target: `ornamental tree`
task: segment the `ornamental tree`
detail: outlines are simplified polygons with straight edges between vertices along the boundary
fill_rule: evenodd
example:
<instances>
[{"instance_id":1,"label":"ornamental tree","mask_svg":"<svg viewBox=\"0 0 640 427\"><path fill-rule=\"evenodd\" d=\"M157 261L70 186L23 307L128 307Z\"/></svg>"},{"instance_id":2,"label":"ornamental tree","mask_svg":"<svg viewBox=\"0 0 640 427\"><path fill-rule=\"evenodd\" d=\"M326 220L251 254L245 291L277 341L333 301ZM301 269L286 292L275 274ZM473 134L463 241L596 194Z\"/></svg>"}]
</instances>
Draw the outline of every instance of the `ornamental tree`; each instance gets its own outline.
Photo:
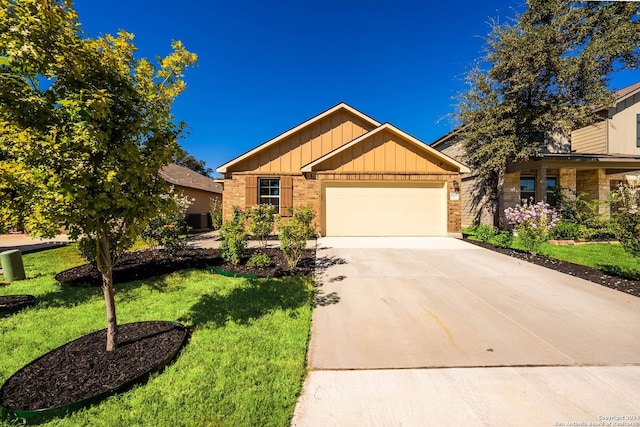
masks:
<instances>
[{"instance_id":1,"label":"ornamental tree","mask_svg":"<svg viewBox=\"0 0 640 427\"><path fill-rule=\"evenodd\" d=\"M639 2L578 2L559 0L528 0L526 10L509 23L494 23L486 40L486 53L481 62L467 76L468 89L459 95L456 116L461 125L460 136L467 156L465 160L479 177L481 188L476 189L478 201L487 196L497 225L498 221L497 200L501 190L506 167L509 162L526 160L536 155L556 137L568 136L571 131L601 119L596 114L596 107L609 104L612 96L607 87L612 74L619 71L638 68L640 61L640 41Z\"/></svg>"},{"instance_id":2,"label":"ornamental tree","mask_svg":"<svg viewBox=\"0 0 640 427\"><path fill-rule=\"evenodd\" d=\"M83 237L93 244L96 265L101 274L107 317L107 351L115 350L117 343L117 327L112 270L120 255L130 247L144 225L164 204L165 184L157 171L169 162L177 149L177 139L184 125L175 122L170 110L173 100L185 89L184 70L196 62L196 55L187 51L180 42L173 42L171 54L154 62L136 58L132 34L124 32L92 38L83 33L71 0L0 0L0 175L11 176L28 187L19 192L19 202L2 208L18 212L28 231L37 236L51 236L64 226L73 238ZM2 200L8 197L6 186L0 186Z\"/></svg>"}]
</instances>

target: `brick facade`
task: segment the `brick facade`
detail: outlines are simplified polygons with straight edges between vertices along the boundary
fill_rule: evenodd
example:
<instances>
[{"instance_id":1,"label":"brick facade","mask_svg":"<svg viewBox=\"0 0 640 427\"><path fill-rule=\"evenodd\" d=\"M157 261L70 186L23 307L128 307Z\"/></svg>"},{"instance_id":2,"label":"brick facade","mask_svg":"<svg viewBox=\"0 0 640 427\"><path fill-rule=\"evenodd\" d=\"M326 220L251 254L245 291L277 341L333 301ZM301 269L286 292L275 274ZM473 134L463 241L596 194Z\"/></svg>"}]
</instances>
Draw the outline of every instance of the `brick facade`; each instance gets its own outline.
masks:
<instances>
[{"instance_id":1,"label":"brick facade","mask_svg":"<svg viewBox=\"0 0 640 427\"><path fill-rule=\"evenodd\" d=\"M327 172L293 175L293 202L294 208L310 206L316 215L315 223L316 229L320 231L323 223L322 194L322 181L329 181L438 181L447 183L447 231L451 234L459 234L461 230L461 198L459 194L457 200L452 200L451 194L455 192L454 181L461 183L461 178L459 173L441 174L367 174L360 173L352 174L343 174ZM223 215L225 221L231 218L233 206L238 206L242 211L247 207L246 194L246 176L266 177L266 175L252 175L235 173L226 179L224 184Z\"/></svg>"}]
</instances>

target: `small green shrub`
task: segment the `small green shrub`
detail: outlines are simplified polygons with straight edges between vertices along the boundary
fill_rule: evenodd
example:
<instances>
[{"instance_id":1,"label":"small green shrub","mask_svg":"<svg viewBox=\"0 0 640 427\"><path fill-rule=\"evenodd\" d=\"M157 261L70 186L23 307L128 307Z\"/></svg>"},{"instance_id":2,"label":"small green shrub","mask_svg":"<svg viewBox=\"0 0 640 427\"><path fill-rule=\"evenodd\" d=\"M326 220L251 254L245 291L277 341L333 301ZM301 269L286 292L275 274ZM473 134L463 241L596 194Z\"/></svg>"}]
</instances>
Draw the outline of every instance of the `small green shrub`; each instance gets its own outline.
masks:
<instances>
[{"instance_id":1,"label":"small green shrub","mask_svg":"<svg viewBox=\"0 0 640 427\"><path fill-rule=\"evenodd\" d=\"M274 226L274 216L276 212L275 206L268 204L260 204L252 207L250 211L247 213L249 228L249 232L260 240L260 244L263 249L266 249L268 236L273 232Z\"/></svg>"},{"instance_id":2,"label":"small green shrub","mask_svg":"<svg viewBox=\"0 0 640 427\"><path fill-rule=\"evenodd\" d=\"M502 230L497 233L490 241L497 246L501 247L508 248L512 246L514 236L511 231Z\"/></svg>"},{"instance_id":3,"label":"small green shrub","mask_svg":"<svg viewBox=\"0 0 640 427\"><path fill-rule=\"evenodd\" d=\"M291 209L292 217L286 220L281 220L279 224L279 235L280 247L286 259L290 269L295 268L305 252L307 241L315 235L315 231L312 224L315 215L310 207L305 207L298 210Z\"/></svg>"},{"instance_id":4,"label":"small green shrub","mask_svg":"<svg viewBox=\"0 0 640 427\"><path fill-rule=\"evenodd\" d=\"M492 225L480 224L475 229L475 237L479 240L486 243L490 241L491 239L495 237L498 232L498 229Z\"/></svg>"},{"instance_id":5,"label":"small green shrub","mask_svg":"<svg viewBox=\"0 0 640 427\"><path fill-rule=\"evenodd\" d=\"M579 225L573 222L567 221L561 221L549 232L549 238L559 240L576 240L583 236L583 231Z\"/></svg>"},{"instance_id":6,"label":"small green shrub","mask_svg":"<svg viewBox=\"0 0 640 427\"><path fill-rule=\"evenodd\" d=\"M617 209L612 215L611 220L615 227L616 236L626 251L636 257L640 257L640 187L634 185L622 184L612 191L610 196Z\"/></svg>"},{"instance_id":7,"label":"small green shrub","mask_svg":"<svg viewBox=\"0 0 640 427\"><path fill-rule=\"evenodd\" d=\"M176 193L172 188L166 196L166 204L163 211L153 218L150 219L144 228L141 233L141 239L153 249L161 249L173 254L180 250L184 249L187 245L186 235L189 229L186 222L186 213L188 208L191 204L191 200L186 196Z\"/></svg>"},{"instance_id":8,"label":"small green shrub","mask_svg":"<svg viewBox=\"0 0 640 427\"><path fill-rule=\"evenodd\" d=\"M234 206L233 211L232 219L224 223L223 224L220 230L220 235L222 239L220 246L221 255L224 260L236 265L240 263L246 251L248 236L245 230L245 219L244 214L240 211L238 207Z\"/></svg>"},{"instance_id":9,"label":"small green shrub","mask_svg":"<svg viewBox=\"0 0 640 427\"><path fill-rule=\"evenodd\" d=\"M271 266L273 262L270 257L266 254L262 253L254 253L247 262L247 266L251 267L260 268L265 268Z\"/></svg>"},{"instance_id":10,"label":"small green shrub","mask_svg":"<svg viewBox=\"0 0 640 427\"><path fill-rule=\"evenodd\" d=\"M223 222L222 203L220 199L214 198L210 198L210 208L211 222L212 222L211 226L213 230L219 230L221 227Z\"/></svg>"}]
</instances>

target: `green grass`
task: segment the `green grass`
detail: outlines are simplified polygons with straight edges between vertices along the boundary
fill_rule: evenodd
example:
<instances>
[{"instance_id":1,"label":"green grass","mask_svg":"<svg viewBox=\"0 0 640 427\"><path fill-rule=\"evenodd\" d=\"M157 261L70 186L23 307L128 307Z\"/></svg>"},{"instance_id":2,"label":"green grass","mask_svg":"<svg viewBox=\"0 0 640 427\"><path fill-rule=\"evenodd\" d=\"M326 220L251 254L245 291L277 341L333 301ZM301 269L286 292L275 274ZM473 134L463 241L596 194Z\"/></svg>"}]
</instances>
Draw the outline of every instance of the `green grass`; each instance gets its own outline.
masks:
<instances>
[{"instance_id":1,"label":"green grass","mask_svg":"<svg viewBox=\"0 0 640 427\"><path fill-rule=\"evenodd\" d=\"M228 278L197 270L186 270L158 278L116 285L116 303L119 324L147 320L178 320L194 329L191 340L174 363L162 373L153 375L149 382L94 406L43 424L47 426L107 425L166 426L288 426L306 373L306 354L311 318L312 278L298 278L252 280ZM82 262L72 246L24 255L24 261L28 279L0 288L0 295L31 293L39 298L37 306L0 320L2 347L0 354L0 382L4 381L17 370L42 354L80 336L105 327L105 312L101 288L72 288L59 286L52 277L58 272Z\"/></svg>"},{"instance_id":2,"label":"green grass","mask_svg":"<svg viewBox=\"0 0 640 427\"><path fill-rule=\"evenodd\" d=\"M625 251L622 246L618 244L600 243L594 243L574 245L552 245L548 243L544 243L540 249L540 254L553 258L598 269L606 273L616 275L634 280L640 279L640 261L632 255ZM524 247L518 238L514 238L511 246L513 249L524 250ZM473 229L464 229L463 233L471 239L475 239ZM490 240L489 243L496 243Z\"/></svg>"}]
</instances>

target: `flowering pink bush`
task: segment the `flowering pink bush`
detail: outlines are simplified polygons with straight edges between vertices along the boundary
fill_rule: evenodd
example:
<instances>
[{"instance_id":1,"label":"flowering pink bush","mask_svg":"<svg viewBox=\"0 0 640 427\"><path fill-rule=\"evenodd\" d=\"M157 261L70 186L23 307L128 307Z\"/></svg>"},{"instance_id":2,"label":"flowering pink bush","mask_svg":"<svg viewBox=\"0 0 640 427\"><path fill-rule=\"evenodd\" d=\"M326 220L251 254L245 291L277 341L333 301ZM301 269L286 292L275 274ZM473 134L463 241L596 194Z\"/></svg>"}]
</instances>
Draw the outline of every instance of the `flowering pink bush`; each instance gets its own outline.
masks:
<instances>
[{"instance_id":1,"label":"flowering pink bush","mask_svg":"<svg viewBox=\"0 0 640 427\"><path fill-rule=\"evenodd\" d=\"M518 235L526 249L533 253L537 253L540 245L548 240L549 233L559 221L559 216L556 210L550 207L550 205L544 202L539 202L534 204L532 200L523 200L521 204L505 209L505 215L509 223L513 225Z\"/></svg>"}]
</instances>

